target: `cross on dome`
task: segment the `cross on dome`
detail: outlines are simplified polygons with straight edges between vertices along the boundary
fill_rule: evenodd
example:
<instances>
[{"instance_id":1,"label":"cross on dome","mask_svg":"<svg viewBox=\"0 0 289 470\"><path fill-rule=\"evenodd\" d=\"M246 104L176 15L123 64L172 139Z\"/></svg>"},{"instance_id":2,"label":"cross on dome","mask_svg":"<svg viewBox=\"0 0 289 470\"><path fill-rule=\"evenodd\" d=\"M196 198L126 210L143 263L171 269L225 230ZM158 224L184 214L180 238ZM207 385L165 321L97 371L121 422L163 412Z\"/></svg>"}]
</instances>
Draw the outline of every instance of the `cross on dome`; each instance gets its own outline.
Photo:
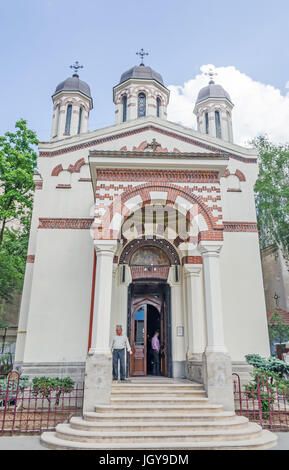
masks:
<instances>
[{"instance_id":1,"label":"cross on dome","mask_svg":"<svg viewBox=\"0 0 289 470\"><path fill-rule=\"evenodd\" d=\"M78 70L83 68L83 66L78 64L80 63L78 61L74 61L76 62L72 65L70 65L70 68L74 69L74 73L73 76L77 76L78 78Z\"/></svg>"},{"instance_id":2,"label":"cross on dome","mask_svg":"<svg viewBox=\"0 0 289 470\"><path fill-rule=\"evenodd\" d=\"M136 52L136 55L139 55L141 59L141 61L140 65L144 65L144 61L143 63L144 57L145 55L149 55L149 53L145 52L143 48L140 48L142 49L138 52Z\"/></svg>"},{"instance_id":3,"label":"cross on dome","mask_svg":"<svg viewBox=\"0 0 289 470\"><path fill-rule=\"evenodd\" d=\"M218 75L218 73L216 72L211 68L212 69L208 69L210 70L204 74L210 77L209 85L210 84L214 84L215 83L213 77Z\"/></svg>"}]
</instances>

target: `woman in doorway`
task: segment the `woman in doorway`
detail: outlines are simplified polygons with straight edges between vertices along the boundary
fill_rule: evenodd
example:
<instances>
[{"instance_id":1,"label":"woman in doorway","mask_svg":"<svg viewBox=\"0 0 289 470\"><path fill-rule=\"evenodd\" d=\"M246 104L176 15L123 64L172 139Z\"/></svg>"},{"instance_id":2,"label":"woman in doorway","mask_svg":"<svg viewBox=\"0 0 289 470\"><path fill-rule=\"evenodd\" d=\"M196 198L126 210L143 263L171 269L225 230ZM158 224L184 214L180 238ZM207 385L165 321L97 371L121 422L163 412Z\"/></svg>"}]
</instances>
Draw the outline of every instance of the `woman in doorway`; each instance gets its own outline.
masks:
<instances>
[{"instance_id":1,"label":"woman in doorway","mask_svg":"<svg viewBox=\"0 0 289 470\"><path fill-rule=\"evenodd\" d=\"M154 335L151 341L152 350L153 360L153 375L159 376L160 374L160 348L159 335L159 331L155 331Z\"/></svg>"}]
</instances>

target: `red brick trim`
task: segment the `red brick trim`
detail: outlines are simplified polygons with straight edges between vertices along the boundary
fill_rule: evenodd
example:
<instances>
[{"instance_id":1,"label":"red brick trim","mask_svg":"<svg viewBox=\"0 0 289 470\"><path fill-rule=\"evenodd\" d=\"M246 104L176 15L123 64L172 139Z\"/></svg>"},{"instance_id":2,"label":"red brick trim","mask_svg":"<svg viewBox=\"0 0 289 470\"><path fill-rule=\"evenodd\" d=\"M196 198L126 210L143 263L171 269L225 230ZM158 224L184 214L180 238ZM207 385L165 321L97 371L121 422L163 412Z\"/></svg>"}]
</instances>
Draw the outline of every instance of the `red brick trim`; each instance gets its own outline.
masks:
<instances>
[{"instance_id":1,"label":"red brick trim","mask_svg":"<svg viewBox=\"0 0 289 470\"><path fill-rule=\"evenodd\" d=\"M131 270L132 280L141 279L158 279L167 280L169 272L170 267L168 266L131 266Z\"/></svg>"},{"instance_id":2,"label":"red brick trim","mask_svg":"<svg viewBox=\"0 0 289 470\"><path fill-rule=\"evenodd\" d=\"M26 263L34 263L35 261L35 255L27 255L26 258Z\"/></svg>"},{"instance_id":3,"label":"red brick trim","mask_svg":"<svg viewBox=\"0 0 289 470\"><path fill-rule=\"evenodd\" d=\"M245 182L246 180L246 178L243 172L242 172L238 169L236 170L234 174L232 173L230 173L229 169L226 169L223 175L224 179L225 178L231 175L234 175L238 178L240 182Z\"/></svg>"},{"instance_id":4,"label":"red brick trim","mask_svg":"<svg viewBox=\"0 0 289 470\"><path fill-rule=\"evenodd\" d=\"M55 167L54 167L51 173L51 176L58 176L61 171L63 171L63 167L62 164L59 164Z\"/></svg>"},{"instance_id":5,"label":"red brick trim","mask_svg":"<svg viewBox=\"0 0 289 470\"><path fill-rule=\"evenodd\" d=\"M97 169L97 180L106 181L139 181L176 182L199 183L219 183L218 171L185 170L160 170L140 169L142 170L134 169Z\"/></svg>"},{"instance_id":6,"label":"red brick trim","mask_svg":"<svg viewBox=\"0 0 289 470\"><path fill-rule=\"evenodd\" d=\"M182 258L182 265L187 264L203 264L203 261L202 256L186 256Z\"/></svg>"},{"instance_id":7,"label":"red brick trim","mask_svg":"<svg viewBox=\"0 0 289 470\"><path fill-rule=\"evenodd\" d=\"M224 227L224 232L258 232L258 230L257 223L251 222L228 222L224 221L223 223Z\"/></svg>"},{"instance_id":8,"label":"red brick trim","mask_svg":"<svg viewBox=\"0 0 289 470\"><path fill-rule=\"evenodd\" d=\"M93 218L39 218L39 224L38 228L41 229L90 229L93 222Z\"/></svg>"},{"instance_id":9,"label":"red brick trim","mask_svg":"<svg viewBox=\"0 0 289 470\"><path fill-rule=\"evenodd\" d=\"M205 149L211 151L220 153L220 149L213 146L198 141L198 140L176 134L175 132L167 131L163 129L158 128L154 126L149 125L140 128L101 138L92 140L92 141L74 145L57 150L53 151L45 151L39 153L39 157L49 157L49 158L60 155L73 152L78 150L92 147L108 142L131 136L131 135L140 134L146 131L153 131L176 139L185 142ZM245 163L251 163L256 164L258 159L254 158L249 158L243 157L229 152L225 152L227 156L233 159L241 161Z\"/></svg>"},{"instance_id":10,"label":"red brick trim","mask_svg":"<svg viewBox=\"0 0 289 470\"><path fill-rule=\"evenodd\" d=\"M61 189L71 189L71 185L69 184L58 184L56 187L56 188Z\"/></svg>"}]
</instances>

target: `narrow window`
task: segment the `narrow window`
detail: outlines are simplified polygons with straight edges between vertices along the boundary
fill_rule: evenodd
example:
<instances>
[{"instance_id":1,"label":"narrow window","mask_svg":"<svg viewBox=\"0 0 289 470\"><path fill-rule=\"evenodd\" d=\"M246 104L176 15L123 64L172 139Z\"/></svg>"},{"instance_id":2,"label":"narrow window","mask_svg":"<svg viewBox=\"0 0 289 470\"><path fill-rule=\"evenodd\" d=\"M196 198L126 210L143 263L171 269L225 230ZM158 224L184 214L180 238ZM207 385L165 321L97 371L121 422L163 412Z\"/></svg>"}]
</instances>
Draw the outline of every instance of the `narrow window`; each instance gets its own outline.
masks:
<instances>
[{"instance_id":1,"label":"narrow window","mask_svg":"<svg viewBox=\"0 0 289 470\"><path fill-rule=\"evenodd\" d=\"M157 111L157 117L160 117L160 109L161 101L159 97L158 96L156 101Z\"/></svg>"},{"instance_id":2,"label":"narrow window","mask_svg":"<svg viewBox=\"0 0 289 470\"><path fill-rule=\"evenodd\" d=\"M220 113L219 111L215 111L215 120L216 132L216 136L217 138L221 138L221 128Z\"/></svg>"},{"instance_id":3,"label":"narrow window","mask_svg":"<svg viewBox=\"0 0 289 470\"><path fill-rule=\"evenodd\" d=\"M139 93L138 98L138 117L142 117L146 116L146 95L143 93Z\"/></svg>"},{"instance_id":4,"label":"narrow window","mask_svg":"<svg viewBox=\"0 0 289 470\"><path fill-rule=\"evenodd\" d=\"M65 127L65 134L70 134L71 117L72 113L72 106L71 104L67 106L66 122Z\"/></svg>"},{"instance_id":5,"label":"narrow window","mask_svg":"<svg viewBox=\"0 0 289 470\"><path fill-rule=\"evenodd\" d=\"M81 106L79 112L78 130L78 134L80 134L81 130L82 114L83 110Z\"/></svg>"},{"instance_id":6,"label":"narrow window","mask_svg":"<svg viewBox=\"0 0 289 470\"><path fill-rule=\"evenodd\" d=\"M209 118L208 113L209 112L205 113L205 122L206 134L209 134Z\"/></svg>"},{"instance_id":7,"label":"narrow window","mask_svg":"<svg viewBox=\"0 0 289 470\"><path fill-rule=\"evenodd\" d=\"M126 122L127 118L127 96L125 96L127 95L123 96L123 122Z\"/></svg>"},{"instance_id":8,"label":"narrow window","mask_svg":"<svg viewBox=\"0 0 289 470\"><path fill-rule=\"evenodd\" d=\"M55 135L57 136L59 132L59 126L60 110L60 105L58 105L56 112L57 112L56 119Z\"/></svg>"}]
</instances>

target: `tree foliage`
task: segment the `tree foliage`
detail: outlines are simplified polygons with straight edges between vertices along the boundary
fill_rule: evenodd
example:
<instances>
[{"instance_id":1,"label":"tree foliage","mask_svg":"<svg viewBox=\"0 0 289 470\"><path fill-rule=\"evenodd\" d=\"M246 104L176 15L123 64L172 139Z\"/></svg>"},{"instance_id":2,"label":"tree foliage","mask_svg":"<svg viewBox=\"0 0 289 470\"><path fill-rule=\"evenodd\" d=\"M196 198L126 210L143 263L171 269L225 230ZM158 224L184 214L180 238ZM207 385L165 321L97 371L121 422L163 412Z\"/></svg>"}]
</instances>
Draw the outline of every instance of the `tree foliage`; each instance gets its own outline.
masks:
<instances>
[{"instance_id":1,"label":"tree foliage","mask_svg":"<svg viewBox=\"0 0 289 470\"><path fill-rule=\"evenodd\" d=\"M285 259L289 260L289 144L285 145L275 145L265 137L260 137L253 142L259 153L259 175L255 185L256 201L258 224L260 235L261 247L263 248L271 244L277 245L281 249Z\"/></svg>"},{"instance_id":2,"label":"tree foliage","mask_svg":"<svg viewBox=\"0 0 289 470\"><path fill-rule=\"evenodd\" d=\"M2 138L0 135L0 299L11 302L13 297L13 291L17 290L21 292L23 283L28 243L33 200L34 186L33 177L36 164L37 155L34 147L38 142L35 133L27 128L27 124L25 120L21 119L15 123L15 133L7 132Z\"/></svg>"}]
</instances>

